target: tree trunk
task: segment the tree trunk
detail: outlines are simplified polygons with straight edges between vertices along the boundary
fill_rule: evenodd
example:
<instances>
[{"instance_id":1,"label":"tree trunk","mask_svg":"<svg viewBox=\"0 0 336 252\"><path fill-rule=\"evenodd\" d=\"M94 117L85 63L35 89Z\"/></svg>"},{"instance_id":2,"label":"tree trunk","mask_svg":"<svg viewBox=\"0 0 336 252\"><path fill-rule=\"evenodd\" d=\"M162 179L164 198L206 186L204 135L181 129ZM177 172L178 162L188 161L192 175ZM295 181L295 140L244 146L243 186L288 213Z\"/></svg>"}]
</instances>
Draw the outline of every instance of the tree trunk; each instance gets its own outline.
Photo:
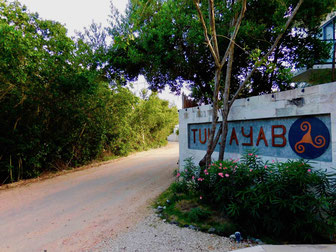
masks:
<instances>
[{"instance_id":1,"label":"tree trunk","mask_svg":"<svg viewBox=\"0 0 336 252\"><path fill-rule=\"evenodd\" d=\"M226 62L230 65L229 57L231 46L234 43L246 10L246 4L247 0L242 0L242 7L240 15L234 27L234 31L231 37L229 45L221 61L220 60L216 31L214 1L210 0L208 1L210 18L210 24L211 40L208 35L208 29L203 16L201 9L199 5L200 1L198 0L194 0L194 3L198 12L207 45L213 57L216 68L215 73L215 86L213 98L213 102L212 125L206 154L203 159L199 163L200 166L209 165L211 162L211 156L214 150L221 132L222 134L222 143L220 155L224 157L225 143L227 132L227 117L230 109L234 101L239 95L242 90L250 80L253 74L258 68L258 64L256 64L239 87L235 94L232 97L231 101L229 101L229 93L230 85L226 83L225 86L222 112L224 116L221 126L221 130L218 133L215 140L214 137L216 129L218 110L218 99L220 84L221 71ZM304 0L300 0L292 12L281 32L276 39L270 49L259 62L260 63L265 59L267 60L270 55L278 45L280 40L294 18ZM226 75L226 82L230 82L231 73L229 70Z\"/></svg>"},{"instance_id":2,"label":"tree trunk","mask_svg":"<svg viewBox=\"0 0 336 252\"><path fill-rule=\"evenodd\" d=\"M228 113L230 111L226 110L222 110L222 115L223 119L222 124L222 128L221 137L220 148L218 160L224 160L225 147L226 143L226 139L228 131L228 121L227 123Z\"/></svg>"},{"instance_id":3,"label":"tree trunk","mask_svg":"<svg viewBox=\"0 0 336 252\"><path fill-rule=\"evenodd\" d=\"M214 140L214 144L211 149L210 152L213 153L215 149L221 135L223 124L221 124L219 129ZM199 165L199 166L203 167L206 166L206 155L200 160Z\"/></svg>"},{"instance_id":4,"label":"tree trunk","mask_svg":"<svg viewBox=\"0 0 336 252\"><path fill-rule=\"evenodd\" d=\"M218 141L214 141L216 131L218 112L218 95L219 93L221 69L216 69L215 78L214 77L215 84L215 88L213 96L213 101L212 122L210 134L209 139L207 145L207 151L205 156L199 163L200 166L208 166L211 162L211 157L216 145Z\"/></svg>"},{"instance_id":5,"label":"tree trunk","mask_svg":"<svg viewBox=\"0 0 336 252\"><path fill-rule=\"evenodd\" d=\"M220 147L219 156L218 160L223 160L224 158L225 147L227 134L228 130L228 124L227 120L230 108L230 102L229 100L230 96L230 92L231 78L233 62L235 44L233 43L232 43L229 49L229 56L227 64L226 76L224 90L223 99L223 103L221 111L222 113L222 131Z\"/></svg>"}]
</instances>

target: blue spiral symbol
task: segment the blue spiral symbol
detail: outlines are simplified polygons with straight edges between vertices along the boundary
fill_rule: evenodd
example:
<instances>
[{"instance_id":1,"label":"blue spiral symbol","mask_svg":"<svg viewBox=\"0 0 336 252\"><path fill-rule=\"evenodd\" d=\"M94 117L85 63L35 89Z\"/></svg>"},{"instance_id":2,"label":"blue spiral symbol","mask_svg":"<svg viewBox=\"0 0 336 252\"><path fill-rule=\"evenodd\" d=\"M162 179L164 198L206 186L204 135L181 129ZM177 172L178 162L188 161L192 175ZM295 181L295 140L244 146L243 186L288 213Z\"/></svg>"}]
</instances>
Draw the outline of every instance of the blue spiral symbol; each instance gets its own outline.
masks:
<instances>
[{"instance_id":1,"label":"blue spiral symbol","mask_svg":"<svg viewBox=\"0 0 336 252\"><path fill-rule=\"evenodd\" d=\"M305 117L299 119L294 122L290 129L288 137L290 145L292 149L296 154L302 158L307 159L314 159L319 157L326 152L329 146L330 142L330 135L329 130L325 124L319 119L315 117Z\"/></svg>"}]
</instances>

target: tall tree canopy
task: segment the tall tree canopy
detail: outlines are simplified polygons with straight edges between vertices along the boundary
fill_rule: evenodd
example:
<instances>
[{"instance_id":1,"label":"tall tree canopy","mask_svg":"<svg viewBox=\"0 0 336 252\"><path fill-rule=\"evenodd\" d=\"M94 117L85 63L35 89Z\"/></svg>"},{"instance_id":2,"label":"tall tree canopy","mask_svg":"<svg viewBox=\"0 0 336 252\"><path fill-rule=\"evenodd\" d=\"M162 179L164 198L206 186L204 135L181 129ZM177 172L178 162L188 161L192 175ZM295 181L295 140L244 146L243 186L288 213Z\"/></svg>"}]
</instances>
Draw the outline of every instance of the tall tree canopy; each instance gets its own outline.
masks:
<instances>
[{"instance_id":1,"label":"tall tree canopy","mask_svg":"<svg viewBox=\"0 0 336 252\"><path fill-rule=\"evenodd\" d=\"M74 41L66 35L66 29L60 23L39 18L38 14L30 12L18 2L11 2L0 0L0 141L0 185L24 178L34 177L45 171L56 170L85 163L108 151L113 155L125 155L130 151L163 145L177 122L177 109L153 94L145 100L137 97L128 89L105 82L100 56L105 55L104 36L93 36L88 40L81 37ZM99 27L92 25L90 30L99 35Z\"/></svg>"},{"instance_id":2,"label":"tall tree canopy","mask_svg":"<svg viewBox=\"0 0 336 252\"><path fill-rule=\"evenodd\" d=\"M111 72L121 73L126 79L131 80L135 78L140 74L144 75L153 90L160 90L167 86L173 91L178 93L184 83L188 83L193 92L192 96L199 101L207 103L211 101L212 93L211 85L214 78L214 63L210 52L204 42L204 37L196 9L192 0L143 1L137 0L131 0L125 16L113 16L109 32L113 39L113 44L109 52L109 63L107 69ZM294 67L312 66L315 60L327 58L329 52L327 46L317 38L320 24L335 7L336 0L308 0L303 3L292 24L292 29L288 29L271 56L272 64L269 68L262 66L252 75L251 84L242 91L241 95L248 96L261 94L275 89L282 90L290 88L290 69ZM250 70L257 55L255 49L265 52L270 48L283 24L284 18L296 4L296 0L279 0L275 1L263 0L254 1L248 0L247 9L235 42L234 61L232 72L232 85L237 90L242 75ZM229 43L230 23L239 6L234 3L238 1L215 1L216 9L215 17L218 42L221 56L223 56ZM200 7L206 20L209 16L206 1L201 1Z\"/></svg>"},{"instance_id":3,"label":"tall tree canopy","mask_svg":"<svg viewBox=\"0 0 336 252\"><path fill-rule=\"evenodd\" d=\"M282 90L290 88L290 69L304 65L311 66L317 58L328 58L328 46L317 38L319 26L328 13L335 9L336 0L319 1L315 0L278 0L273 1L263 0L228 0L224 1L210 0L206 1L196 0L138 1L134 0L130 2L128 11L125 17L111 25L110 33L114 39L114 43L111 48L109 65L114 71L118 71L130 80L141 74L145 76L152 89L162 89L168 85L172 91L179 92L184 82L188 82L192 89L192 97L201 102L213 102L212 125L206 154L199 164L204 165L211 163L211 156L220 138L220 146L219 159L222 160L224 156L227 131L227 120L230 109L235 99L242 96L255 95L273 91L275 89ZM222 117L221 127L215 136L219 110Z\"/></svg>"}]
</instances>

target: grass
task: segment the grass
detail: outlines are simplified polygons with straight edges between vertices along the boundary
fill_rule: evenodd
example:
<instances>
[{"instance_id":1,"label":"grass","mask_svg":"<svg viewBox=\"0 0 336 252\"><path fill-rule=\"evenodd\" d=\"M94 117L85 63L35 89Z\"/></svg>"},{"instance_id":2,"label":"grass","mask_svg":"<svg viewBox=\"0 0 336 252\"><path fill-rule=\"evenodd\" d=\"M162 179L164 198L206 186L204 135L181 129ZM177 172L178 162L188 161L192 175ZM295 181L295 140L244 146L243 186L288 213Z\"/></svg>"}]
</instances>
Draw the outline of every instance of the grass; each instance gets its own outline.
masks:
<instances>
[{"instance_id":1,"label":"grass","mask_svg":"<svg viewBox=\"0 0 336 252\"><path fill-rule=\"evenodd\" d=\"M302 234L314 235L309 243L328 243L329 235L335 235L333 228L335 227L333 211L334 201L331 200L332 192L326 191L324 193L326 202L330 204L324 213L330 214L330 220L324 224L325 219L318 218L314 214L307 217L305 213L310 213L311 208L308 208L304 214L293 211L288 214L289 218L295 216L295 222L289 222L284 216L283 212L291 207L295 204L307 205L306 197L298 201L296 194L299 190L292 191L290 195L294 200L284 208L278 210L277 204L274 208L275 201L268 202L264 203L266 207L259 207L260 198L271 197L263 192L266 190L255 191L257 194L249 193L251 188L256 188L254 184L246 189L246 185L234 187L232 186L225 187L224 194L216 188L223 189L223 184L214 188L209 186L207 188L205 183L214 183L213 180L207 180L201 184L197 183L195 178L190 176L197 174L197 166L194 171L192 167L187 167L184 171L178 174L175 171L174 175L180 177L181 181L172 183L170 187L158 197L156 203L152 206L157 208L161 218L169 222L182 227L187 227L210 233L214 233L219 235L228 237L237 231L241 232L242 236L251 241L256 241L251 237L257 237L267 244L307 243L307 239ZM288 161L287 163L281 164L276 164L280 172L283 166L290 167L291 177L294 177L293 181L298 185L298 180L308 186L316 186L316 179L320 178L325 180L319 180L319 185L327 187L333 185L330 180L330 185L326 182L329 175L319 171L315 171L307 170L310 166L299 161ZM284 190L290 189L293 184L288 185L285 183L272 183L265 181L261 185L269 185L266 191L279 192L278 184ZM259 196L253 201L249 201L245 198L241 198L244 202L248 202L248 205L244 206L235 193L238 189L252 197ZM238 199L235 205L244 207L241 212L234 212L234 215L229 211L231 206L235 199ZM267 178L272 179L281 175L286 179L287 173L274 173L270 172ZM221 197L231 190L233 193L231 197L217 199L216 197ZM309 201L315 206L321 207L320 201ZM219 170L213 170L218 166L212 165L211 172L216 175ZM253 209L257 209L261 214L257 215L253 215ZM251 170L246 169L245 173L246 177L250 176ZM293 229L301 225L303 226L298 233ZM286 195L280 196L280 200L286 202ZM313 220L316 224L307 229L307 224L313 223ZM260 166L264 172L264 163L260 164ZM269 212L263 211L273 206ZM271 166L267 166L267 172L271 169ZM307 195L311 195L311 191L306 191ZM239 179L244 174L239 172ZM249 167L254 167L253 164L248 163ZM288 234L292 229L292 233L289 237ZM243 166L240 171L245 171Z\"/></svg>"},{"instance_id":2,"label":"grass","mask_svg":"<svg viewBox=\"0 0 336 252\"><path fill-rule=\"evenodd\" d=\"M244 230L245 229L234 223L229 219L221 214L219 210L213 209L207 205L203 204L198 195L193 195L183 188L183 184L175 182L173 182L168 189L159 196L153 205L156 210L158 206L165 207L161 213L160 217L170 223L175 224L181 227L193 226L200 231L209 233L211 227L215 229L210 232L219 235L228 237L238 231ZM259 237L265 244L282 244L282 242L275 240L271 237L262 235L264 236ZM249 241L253 242L253 238Z\"/></svg>"},{"instance_id":3,"label":"grass","mask_svg":"<svg viewBox=\"0 0 336 252\"><path fill-rule=\"evenodd\" d=\"M111 154L112 155L107 155L102 157L101 160L101 161L105 162L106 161L114 160L120 158L120 156L113 155Z\"/></svg>"},{"instance_id":4,"label":"grass","mask_svg":"<svg viewBox=\"0 0 336 252\"><path fill-rule=\"evenodd\" d=\"M320 71L316 71L312 73L308 81L310 83L313 85L321 84L326 83L332 82L332 70L330 69L321 69Z\"/></svg>"},{"instance_id":5,"label":"grass","mask_svg":"<svg viewBox=\"0 0 336 252\"><path fill-rule=\"evenodd\" d=\"M332 69L310 69L305 73L303 74L293 78L293 81L296 82L305 82L311 85L317 85L321 84L328 83L332 82Z\"/></svg>"},{"instance_id":6,"label":"grass","mask_svg":"<svg viewBox=\"0 0 336 252\"><path fill-rule=\"evenodd\" d=\"M215 228L214 233L224 236L229 236L239 229L236 225L235 225L228 219L223 216L217 211L203 204L199 198L199 196L191 194L184 190L183 185L179 184L175 182L164 192L160 195L153 206L156 208L159 206L165 207L161 214L161 218L165 219L169 222L172 222L181 227L192 225L201 231L208 232L210 228Z\"/></svg>"}]
</instances>

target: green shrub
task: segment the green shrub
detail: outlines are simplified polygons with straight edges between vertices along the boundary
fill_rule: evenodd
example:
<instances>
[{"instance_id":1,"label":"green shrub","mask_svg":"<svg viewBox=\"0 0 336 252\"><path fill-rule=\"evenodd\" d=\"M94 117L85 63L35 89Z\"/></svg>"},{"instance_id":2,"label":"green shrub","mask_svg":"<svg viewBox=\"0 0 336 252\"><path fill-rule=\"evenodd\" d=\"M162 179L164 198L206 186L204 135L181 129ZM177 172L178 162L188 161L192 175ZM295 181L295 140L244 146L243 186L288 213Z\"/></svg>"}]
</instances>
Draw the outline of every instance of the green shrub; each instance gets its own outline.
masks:
<instances>
[{"instance_id":1,"label":"green shrub","mask_svg":"<svg viewBox=\"0 0 336 252\"><path fill-rule=\"evenodd\" d=\"M200 195L200 201L220 211L240 226L245 231L254 236L258 236L270 234L277 239L290 242L326 242L335 232L336 223L335 218L336 201L335 196L335 175L314 169L305 160L282 162L264 162L253 152L245 154L241 160L228 160L215 162L208 167L201 170L188 161L187 165L181 175L190 190Z\"/></svg>"},{"instance_id":2,"label":"green shrub","mask_svg":"<svg viewBox=\"0 0 336 252\"><path fill-rule=\"evenodd\" d=\"M81 165L99 157L105 152L115 156L123 156L131 152L164 145L167 137L178 121L177 109L169 106L167 101L159 99L154 92L148 99L140 99L126 88L103 82L104 78L98 68L94 67L97 63L89 46L80 39L76 42L67 36L65 27L54 21L40 19L38 15L31 13L17 1L0 1L1 16L0 21L0 165L0 184L12 182L22 179L35 177L46 171L60 170Z\"/></svg>"},{"instance_id":3,"label":"green shrub","mask_svg":"<svg viewBox=\"0 0 336 252\"><path fill-rule=\"evenodd\" d=\"M225 222L213 225L216 230L216 233L219 235L228 237L236 232L238 229L237 225L229 221L227 221Z\"/></svg>"},{"instance_id":4,"label":"green shrub","mask_svg":"<svg viewBox=\"0 0 336 252\"><path fill-rule=\"evenodd\" d=\"M189 218L191 222L199 222L206 219L210 216L211 212L202 208L198 207L194 208L192 208L188 213L188 218Z\"/></svg>"}]
</instances>

